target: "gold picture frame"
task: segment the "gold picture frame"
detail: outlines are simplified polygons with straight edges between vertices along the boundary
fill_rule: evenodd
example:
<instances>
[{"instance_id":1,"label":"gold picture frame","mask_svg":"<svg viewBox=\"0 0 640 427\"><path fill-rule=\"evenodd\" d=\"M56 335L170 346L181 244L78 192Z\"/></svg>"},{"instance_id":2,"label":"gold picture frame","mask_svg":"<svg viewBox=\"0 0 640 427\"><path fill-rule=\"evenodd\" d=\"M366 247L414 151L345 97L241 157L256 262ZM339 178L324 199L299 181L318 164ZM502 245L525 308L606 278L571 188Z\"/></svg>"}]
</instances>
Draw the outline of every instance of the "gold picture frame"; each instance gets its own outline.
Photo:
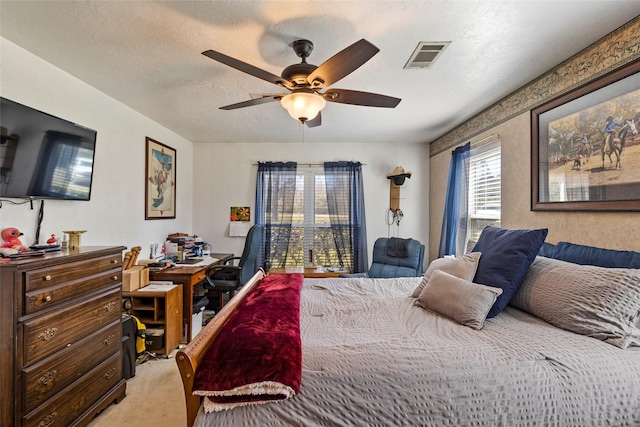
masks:
<instances>
[{"instance_id":1,"label":"gold picture frame","mask_svg":"<svg viewBox=\"0 0 640 427\"><path fill-rule=\"evenodd\" d=\"M146 163L145 176L145 220L160 219L176 219L176 150L147 136L146 138L146 152L145 159Z\"/></svg>"}]
</instances>

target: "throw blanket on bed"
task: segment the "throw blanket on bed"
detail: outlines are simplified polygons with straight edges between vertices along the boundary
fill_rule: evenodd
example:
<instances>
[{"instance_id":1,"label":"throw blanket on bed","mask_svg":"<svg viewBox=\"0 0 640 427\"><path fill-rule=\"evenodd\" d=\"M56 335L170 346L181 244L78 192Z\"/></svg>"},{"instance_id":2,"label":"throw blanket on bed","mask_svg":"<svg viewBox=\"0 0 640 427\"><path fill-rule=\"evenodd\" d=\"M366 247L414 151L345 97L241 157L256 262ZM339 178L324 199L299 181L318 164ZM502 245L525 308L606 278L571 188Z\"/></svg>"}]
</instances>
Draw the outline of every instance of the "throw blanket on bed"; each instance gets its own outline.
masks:
<instances>
[{"instance_id":1,"label":"throw blanket on bed","mask_svg":"<svg viewBox=\"0 0 640 427\"><path fill-rule=\"evenodd\" d=\"M207 396L203 405L206 412L212 412L252 404L283 400L292 397L299 391L302 371L302 353L300 333L300 292L303 278L302 274L267 275L230 317L207 351L207 356L195 374L193 391L195 395Z\"/></svg>"}]
</instances>

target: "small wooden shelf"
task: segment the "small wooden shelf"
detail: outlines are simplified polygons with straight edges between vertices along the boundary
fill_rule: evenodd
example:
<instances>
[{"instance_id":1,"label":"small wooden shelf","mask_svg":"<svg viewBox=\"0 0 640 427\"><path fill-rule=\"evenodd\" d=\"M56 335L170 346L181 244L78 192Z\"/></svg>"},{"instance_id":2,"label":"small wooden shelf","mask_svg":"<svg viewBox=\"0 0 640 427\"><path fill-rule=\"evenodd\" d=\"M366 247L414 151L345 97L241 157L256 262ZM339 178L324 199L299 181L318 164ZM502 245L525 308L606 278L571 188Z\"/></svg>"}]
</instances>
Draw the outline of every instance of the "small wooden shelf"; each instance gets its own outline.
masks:
<instances>
[{"instance_id":1,"label":"small wooden shelf","mask_svg":"<svg viewBox=\"0 0 640 427\"><path fill-rule=\"evenodd\" d=\"M173 285L160 290L146 291L144 288L128 292L123 292L123 298L129 298L131 301L131 314L137 317L147 328L162 329L164 330L163 346L161 350L149 350L159 353L167 355L178 346L182 338L183 333L182 328L182 285Z\"/></svg>"}]
</instances>

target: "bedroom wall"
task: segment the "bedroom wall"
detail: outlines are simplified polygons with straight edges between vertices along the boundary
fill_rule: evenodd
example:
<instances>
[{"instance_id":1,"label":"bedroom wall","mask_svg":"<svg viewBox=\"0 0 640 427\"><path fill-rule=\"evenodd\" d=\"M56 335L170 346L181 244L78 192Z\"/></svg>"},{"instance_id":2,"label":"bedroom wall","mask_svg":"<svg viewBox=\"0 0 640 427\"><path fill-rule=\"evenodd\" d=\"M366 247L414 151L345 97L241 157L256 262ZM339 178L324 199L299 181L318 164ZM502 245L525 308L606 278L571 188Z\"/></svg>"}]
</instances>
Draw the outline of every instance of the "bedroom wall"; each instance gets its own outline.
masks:
<instances>
[{"instance_id":1,"label":"bedroom wall","mask_svg":"<svg viewBox=\"0 0 640 427\"><path fill-rule=\"evenodd\" d=\"M534 212L530 210L530 117L528 113L523 114L473 138L471 143L493 133L499 133L502 145L502 226L508 228L549 228L549 233L546 241L553 243L560 241L566 241L608 248L640 251L640 230L638 226L640 219L640 213L636 212ZM446 151L430 158L430 217L429 260L437 259L448 172L451 151Z\"/></svg>"},{"instance_id":2,"label":"bedroom wall","mask_svg":"<svg viewBox=\"0 0 640 427\"><path fill-rule=\"evenodd\" d=\"M369 256L369 262L375 238L393 236L416 239L427 245L428 241L429 171L429 144L320 144L302 143L278 144L256 143L234 144L218 143L194 144L194 230L213 246L214 251L242 254L244 239L239 237L229 237L229 210L231 206L249 206L251 210L251 224L254 220L255 183L258 161L295 161L299 163L319 163L338 160L359 161L364 164L363 171ZM386 177L397 166L401 166L413 176L406 180L401 189L400 207L404 214L399 228L387 226L386 216L389 206L389 181Z\"/></svg>"},{"instance_id":3,"label":"bedroom wall","mask_svg":"<svg viewBox=\"0 0 640 427\"><path fill-rule=\"evenodd\" d=\"M71 75L55 67L6 39L0 38L0 95L12 100L97 130L97 139L94 178L91 200L87 202L61 201L45 201L40 240L42 244L53 232L61 238L64 230L88 230L81 237L82 245L123 245L128 247L141 245L145 256L150 243L162 241L168 233L176 231L192 232L192 175L193 150L191 142L170 131ZM145 140L146 135L177 149L177 216L175 220L159 220L145 221L144 216L144 186ZM16 205L3 201L0 210L0 228L15 226L25 233L21 241L29 246L35 240L39 201L32 211L28 204Z\"/></svg>"},{"instance_id":4,"label":"bedroom wall","mask_svg":"<svg viewBox=\"0 0 640 427\"><path fill-rule=\"evenodd\" d=\"M502 226L508 228L549 228L548 242L566 241L607 248L640 251L639 212L534 212L530 210L531 191L530 186L530 109L597 77L615 69L640 57L640 16L618 29L543 75L437 140L431 143L430 171L429 236L429 260L437 259L451 150L469 141L473 143L491 134L498 134L502 142Z\"/></svg>"},{"instance_id":5,"label":"bedroom wall","mask_svg":"<svg viewBox=\"0 0 640 427\"><path fill-rule=\"evenodd\" d=\"M145 254L150 243L163 241L168 233L179 231L201 235L219 251L241 254L244 239L228 236L229 206L254 206L256 161L290 160L306 163L330 160L357 160L364 163L364 180L370 254L375 237L386 236L413 237L427 244L428 238L427 212L428 208L429 152L428 144L266 144L194 144L4 38L0 38L0 95L12 100L97 130L98 134L94 178L91 201L81 202L46 200L40 238L41 244L53 233L62 238L62 230L88 230L81 237L83 245L123 245L129 247L141 245ZM144 220L144 172L146 135L177 150L177 218L173 220ZM26 244L34 243L38 214L37 203L32 211L27 204L17 205L4 201L0 210L0 228L15 226L25 233L21 241ZM414 173L401 188L401 208L405 215L399 228L389 228L385 222L389 203L389 181L386 176L397 164Z\"/></svg>"}]
</instances>

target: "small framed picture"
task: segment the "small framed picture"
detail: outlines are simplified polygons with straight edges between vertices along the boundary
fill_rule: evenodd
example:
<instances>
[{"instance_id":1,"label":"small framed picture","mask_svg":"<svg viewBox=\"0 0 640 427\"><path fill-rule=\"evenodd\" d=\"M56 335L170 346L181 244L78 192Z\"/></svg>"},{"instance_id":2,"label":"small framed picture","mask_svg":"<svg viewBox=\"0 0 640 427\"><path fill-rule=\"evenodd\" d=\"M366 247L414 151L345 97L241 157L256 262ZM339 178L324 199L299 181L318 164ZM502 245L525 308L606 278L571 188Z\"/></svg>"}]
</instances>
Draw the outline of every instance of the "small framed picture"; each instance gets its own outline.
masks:
<instances>
[{"instance_id":1,"label":"small framed picture","mask_svg":"<svg viewBox=\"0 0 640 427\"><path fill-rule=\"evenodd\" d=\"M176 218L176 150L147 136L146 143L145 197L145 220L158 219L172 219Z\"/></svg>"}]
</instances>

